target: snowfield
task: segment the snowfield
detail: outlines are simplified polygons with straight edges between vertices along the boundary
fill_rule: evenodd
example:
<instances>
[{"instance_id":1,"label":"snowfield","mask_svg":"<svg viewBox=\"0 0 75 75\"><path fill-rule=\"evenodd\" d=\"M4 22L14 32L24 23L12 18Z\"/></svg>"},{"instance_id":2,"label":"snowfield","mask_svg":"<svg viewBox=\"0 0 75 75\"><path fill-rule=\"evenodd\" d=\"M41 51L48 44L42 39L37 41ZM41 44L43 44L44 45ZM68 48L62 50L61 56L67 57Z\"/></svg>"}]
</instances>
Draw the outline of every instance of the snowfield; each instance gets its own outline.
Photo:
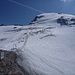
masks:
<instances>
[{"instance_id":1,"label":"snowfield","mask_svg":"<svg viewBox=\"0 0 75 75\"><path fill-rule=\"evenodd\" d=\"M11 50L16 51L19 57L18 57L17 61L21 67L22 66L30 75L75 75L75 26L73 25L65 25L61 26L60 24L56 22L56 19L60 18L62 16L66 17L64 18L68 18L70 19L75 17L74 15L63 14L51 13L44 13L46 14L37 15L39 16L43 15L43 17L39 18L35 21L32 22L35 23L30 25L24 26L1 26L0 29L0 49L7 50ZM71 23L70 20L69 23Z\"/></svg>"}]
</instances>

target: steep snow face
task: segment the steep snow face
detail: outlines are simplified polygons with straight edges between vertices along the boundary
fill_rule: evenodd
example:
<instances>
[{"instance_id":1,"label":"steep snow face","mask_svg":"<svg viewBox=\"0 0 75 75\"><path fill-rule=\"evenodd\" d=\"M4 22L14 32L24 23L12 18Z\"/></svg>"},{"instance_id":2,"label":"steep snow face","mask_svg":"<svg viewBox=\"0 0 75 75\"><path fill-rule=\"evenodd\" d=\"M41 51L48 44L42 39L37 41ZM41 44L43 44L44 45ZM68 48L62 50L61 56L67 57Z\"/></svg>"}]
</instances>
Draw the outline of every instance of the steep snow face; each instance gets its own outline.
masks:
<instances>
[{"instance_id":1,"label":"steep snow face","mask_svg":"<svg viewBox=\"0 0 75 75\"><path fill-rule=\"evenodd\" d=\"M42 24L51 25L52 22L52 25L55 24L59 23L61 25L75 25L75 16L74 15L70 15L61 13L45 13L43 14L37 15L30 24L34 24L32 25L38 24Z\"/></svg>"},{"instance_id":2,"label":"steep snow face","mask_svg":"<svg viewBox=\"0 0 75 75\"><path fill-rule=\"evenodd\" d=\"M68 18L73 20L71 21L75 21L71 18L75 18L74 17L73 15L64 14L50 13L46 13L44 14L38 15L38 19L37 20L37 16L34 22L33 20L34 24L27 26L6 26L0 27L0 49L9 50L16 50L16 51L19 56L19 59L18 57L17 62L31 75L75 75L75 28L73 24L68 26L68 25L61 26L60 23L57 23L57 19L60 19L62 15L63 16L65 17L64 19Z\"/></svg>"}]
</instances>

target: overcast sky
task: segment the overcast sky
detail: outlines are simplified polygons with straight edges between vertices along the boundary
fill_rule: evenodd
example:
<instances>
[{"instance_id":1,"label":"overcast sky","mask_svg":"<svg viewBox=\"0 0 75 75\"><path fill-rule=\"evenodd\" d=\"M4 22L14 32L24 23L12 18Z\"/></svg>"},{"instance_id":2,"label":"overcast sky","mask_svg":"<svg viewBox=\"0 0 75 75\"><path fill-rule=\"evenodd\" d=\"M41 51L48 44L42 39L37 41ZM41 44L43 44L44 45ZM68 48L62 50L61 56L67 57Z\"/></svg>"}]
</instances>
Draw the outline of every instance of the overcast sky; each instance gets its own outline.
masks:
<instances>
[{"instance_id":1,"label":"overcast sky","mask_svg":"<svg viewBox=\"0 0 75 75\"><path fill-rule=\"evenodd\" d=\"M21 3L22 4L18 4L11 2L12 0L0 0L0 24L24 24L25 25L32 21L36 15L40 14L43 12L39 12L39 11L43 11L45 13L53 13L51 12L60 13L71 14L75 14L75 0L13 0L14 1ZM32 9L28 8L23 5L31 6L29 7L31 7ZM34 11L36 10L40 10L38 11ZM33 8L34 8L34 10L32 10Z\"/></svg>"}]
</instances>

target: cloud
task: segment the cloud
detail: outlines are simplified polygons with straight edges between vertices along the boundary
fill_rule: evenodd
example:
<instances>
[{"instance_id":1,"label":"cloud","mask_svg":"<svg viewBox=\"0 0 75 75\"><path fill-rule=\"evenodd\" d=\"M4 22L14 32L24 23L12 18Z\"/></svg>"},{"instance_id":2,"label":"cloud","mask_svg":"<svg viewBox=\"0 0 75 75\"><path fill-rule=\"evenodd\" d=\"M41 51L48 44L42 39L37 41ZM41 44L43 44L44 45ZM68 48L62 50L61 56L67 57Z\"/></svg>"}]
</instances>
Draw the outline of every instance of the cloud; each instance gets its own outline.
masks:
<instances>
[{"instance_id":1,"label":"cloud","mask_svg":"<svg viewBox=\"0 0 75 75\"><path fill-rule=\"evenodd\" d=\"M74 0L62 0L60 1L67 2L72 1Z\"/></svg>"}]
</instances>

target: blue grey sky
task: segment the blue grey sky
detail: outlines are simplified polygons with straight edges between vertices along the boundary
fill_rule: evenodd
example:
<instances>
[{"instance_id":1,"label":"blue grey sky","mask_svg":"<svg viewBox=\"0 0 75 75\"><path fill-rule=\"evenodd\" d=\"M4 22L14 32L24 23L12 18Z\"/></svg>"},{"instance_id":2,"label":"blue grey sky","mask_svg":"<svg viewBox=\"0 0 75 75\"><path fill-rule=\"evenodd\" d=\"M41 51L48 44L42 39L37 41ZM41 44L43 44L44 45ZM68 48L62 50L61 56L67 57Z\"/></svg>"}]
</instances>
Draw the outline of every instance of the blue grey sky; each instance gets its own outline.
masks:
<instances>
[{"instance_id":1,"label":"blue grey sky","mask_svg":"<svg viewBox=\"0 0 75 75\"><path fill-rule=\"evenodd\" d=\"M14 3L8 0L0 0L0 24L7 24L5 25L12 24L22 24L26 25L30 23L34 18L36 15L41 14L41 12L38 12L25 7ZM18 2L22 4L27 5L33 8L43 11L45 13L55 13L53 12L58 13L73 14L75 14L75 0L12 0Z\"/></svg>"}]
</instances>

